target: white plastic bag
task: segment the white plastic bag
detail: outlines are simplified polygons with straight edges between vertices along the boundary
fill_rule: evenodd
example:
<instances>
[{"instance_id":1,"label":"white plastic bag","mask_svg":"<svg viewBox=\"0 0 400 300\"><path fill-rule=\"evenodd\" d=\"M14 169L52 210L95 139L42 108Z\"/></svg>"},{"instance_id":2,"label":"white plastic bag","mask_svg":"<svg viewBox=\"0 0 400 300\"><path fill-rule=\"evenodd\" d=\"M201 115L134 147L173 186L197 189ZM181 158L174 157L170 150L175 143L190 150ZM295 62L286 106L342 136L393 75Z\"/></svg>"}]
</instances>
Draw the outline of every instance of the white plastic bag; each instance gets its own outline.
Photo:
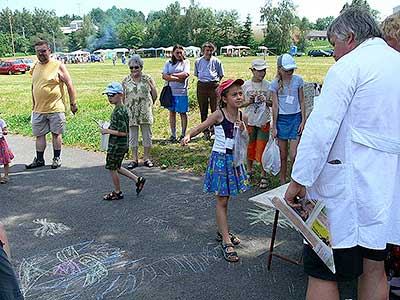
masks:
<instances>
[{"instance_id":1,"label":"white plastic bag","mask_svg":"<svg viewBox=\"0 0 400 300\"><path fill-rule=\"evenodd\" d=\"M235 125L234 132L234 139L233 158L233 162L235 167L245 163L247 159L247 150L249 139L249 137L247 129L245 125L244 126L244 130L242 131L237 127Z\"/></svg>"},{"instance_id":2,"label":"white plastic bag","mask_svg":"<svg viewBox=\"0 0 400 300\"><path fill-rule=\"evenodd\" d=\"M108 134L101 134L100 149L100 151L105 152L108 150L108 144L110 135ZM94 121L98 124L99 128L109 128L110 124L108 121L97 120L93 118Z\"/></svg>"},{"instance_id":3,"label":"white plastic bag","mask_svg":"<svg viewBox=\"0 0 400 300\"><path fill-rule=\"evenodd\" d=\"M269 109L266 105L265 101L260 103L256 103L249 105L247 109L246 108L246 113L248 117L248 120L249 124L254 125L252 126L262 127L266 124L268 120L268 116L266 110Z\"/></svg>"},{"instance_id":4,"label":"white plastic bag","mask_svg":"<svg viewBox=\"0 0 400 300\"><path fill-rule=\"evenodd\" d=\"M280 155L279 147L276 139L270 138L264 150L262 157L262 165L265 171L267 172L271 172L274 176L278 174L281 166Z\"/></svg>"}]
</instances>

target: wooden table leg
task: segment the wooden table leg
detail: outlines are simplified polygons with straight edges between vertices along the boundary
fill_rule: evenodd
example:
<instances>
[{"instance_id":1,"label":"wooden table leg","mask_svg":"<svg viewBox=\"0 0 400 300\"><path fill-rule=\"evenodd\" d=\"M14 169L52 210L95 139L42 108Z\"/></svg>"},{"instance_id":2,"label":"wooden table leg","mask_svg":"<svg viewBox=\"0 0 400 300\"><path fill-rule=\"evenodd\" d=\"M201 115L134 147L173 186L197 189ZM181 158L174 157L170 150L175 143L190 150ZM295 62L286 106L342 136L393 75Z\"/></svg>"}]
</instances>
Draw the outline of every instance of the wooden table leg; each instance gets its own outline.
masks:
<instances>
[{"instance_id":1,"label":"wooden table leg","mask_svg":"<svg viewBox=\"0 0 400 300\"><path fill-rule=\"evenodd\" d=\"M272 234L270 244L269 255L268 257L267 268L269 271L271 266L273 253L275 239L276 237L277 226L278 224L279 212L277 209L275 212L275 216L273 226Z\"/></svg>"}]
</instances>

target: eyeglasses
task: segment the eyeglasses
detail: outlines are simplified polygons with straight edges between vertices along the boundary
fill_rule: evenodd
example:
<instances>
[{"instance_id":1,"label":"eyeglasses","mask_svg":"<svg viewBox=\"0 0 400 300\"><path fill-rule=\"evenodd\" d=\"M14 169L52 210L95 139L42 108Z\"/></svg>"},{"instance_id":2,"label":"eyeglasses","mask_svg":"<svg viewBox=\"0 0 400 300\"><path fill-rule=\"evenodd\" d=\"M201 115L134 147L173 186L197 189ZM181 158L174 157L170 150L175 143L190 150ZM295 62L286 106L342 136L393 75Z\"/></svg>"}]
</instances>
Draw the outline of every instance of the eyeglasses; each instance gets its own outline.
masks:
<instances>
[{"instance_id":1,"label":"eyeglasses","mask_svg":"<svg viewBox=\"0 0 400 300\"><path fill-rule=\"evenodd\" d=\"M39 49L35 51L37 54L41 54L45 53L50 49Z\"/></svg>"},{"instance_id":2,"label":"eyeglasses","mask_svg":"<svg viewBox=\"0 0 400 300\"><path fill-rule=\"evenodd\" d=\"M113 97L117 94L115 93L107 93L106 95L109 97Z\"/></svg>"},{"instance_id":3,"label":"eyeglasses","mask_svg":"<svg viewBox=\"0 0 400 300\"><path fill-rule=\"evenodd\" d=\"M136 69L140 69L140 66L130 66L129 68L132 70L133 69L138 70Z\"/></svg>"}]
</instances>

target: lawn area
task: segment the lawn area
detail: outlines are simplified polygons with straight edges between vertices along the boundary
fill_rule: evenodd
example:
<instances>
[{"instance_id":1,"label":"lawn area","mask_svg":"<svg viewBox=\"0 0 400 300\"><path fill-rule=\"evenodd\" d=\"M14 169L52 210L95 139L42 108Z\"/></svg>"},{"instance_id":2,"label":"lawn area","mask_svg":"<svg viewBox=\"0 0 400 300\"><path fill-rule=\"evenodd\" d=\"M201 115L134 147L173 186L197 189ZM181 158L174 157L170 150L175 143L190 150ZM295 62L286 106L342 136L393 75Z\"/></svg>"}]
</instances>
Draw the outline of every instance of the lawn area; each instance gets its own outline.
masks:
<instances>
[{"instance_id":1,"label":"lawn area","mask_svg":"<svg viewBox=\"0 0 400 300\"><path fill-rule=\"evenodd\" d=\"M129 68L118 61L117 65L113 66L110 60L103 63L73 64L67 66L71 74L76 90L78 107L79 111L75 116L67 112L67 132L64 136L64 144L76 146L91 150L98 151L100 142L100 133L92 118L108 120L113 107L109 105L107 99L101 93L110 81L120 81L129 74ZM167 144L163 142L169 135L168 111L160 106L158 99L154 108L155 122L153 126L154 145L152 149L152 158L157 165L165 165L170 168L183 169L199 174L204 172L211 149L212 143L201 139L201 135L187 147L183 148L176 144ZM29 74L23 75L0 75L0 108L2 118L6 120L10 133L31 136L30 116L31 112L31 78ZM296 60L299 68L295 73L302 76L305 81L322 82L327 70L334 62L333 58L311 57L298 57ZM222 57L226 78L236 78L249 79L251 74L249 70L250 62L256 57L232 58ZM160 92L163 85L161 74L165 59L155 58L146 58L144 66L144 73L150 74L156 82L158 92ZM189 96L190 100L189 129L198 124L200 120L196 97L196 77L191 76L189 80ZM276 56L270 56L265 58L270 67L267 71L266 79L271 81L274 77L276 70ZM178 135L180 135L180 120L178 116L177 125ZM191 58L191 72L194 68L194 59ZM34 154L34 149L27 149Z\"/></svg>"}]
</instances>

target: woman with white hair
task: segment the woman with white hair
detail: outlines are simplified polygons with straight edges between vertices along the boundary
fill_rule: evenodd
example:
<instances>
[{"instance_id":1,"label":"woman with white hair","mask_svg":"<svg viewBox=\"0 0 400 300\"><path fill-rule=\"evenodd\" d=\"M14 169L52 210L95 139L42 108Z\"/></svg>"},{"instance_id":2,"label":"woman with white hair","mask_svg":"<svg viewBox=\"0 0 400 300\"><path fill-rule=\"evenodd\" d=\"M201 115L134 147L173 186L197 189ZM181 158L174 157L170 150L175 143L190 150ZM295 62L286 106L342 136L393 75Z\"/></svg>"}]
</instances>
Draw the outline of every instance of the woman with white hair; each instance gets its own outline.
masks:
<instances>
[{"instance_id":1,"label":"woman with white hair","mask_svg":"<svg viewBox=\"0 0 400 300\"><path fill-rule=\"evenodd\" d=\"M143 73L144 62L140 56L135 53L130 59L128 63L130 74L123 80L122 84L124 91L124 103L128 111L129 117L129 139L133 154L133 161L128 165L127 169L132 169L138 167L139 126L141 129L143 142L144 152L143 162L146 167L153 167L153 163L150 159L150 151L152 144L152 133L153 115L152 108L154 103L157 98L157 92L154 81L151 76Z\"/></svg>"}]
</instances>

